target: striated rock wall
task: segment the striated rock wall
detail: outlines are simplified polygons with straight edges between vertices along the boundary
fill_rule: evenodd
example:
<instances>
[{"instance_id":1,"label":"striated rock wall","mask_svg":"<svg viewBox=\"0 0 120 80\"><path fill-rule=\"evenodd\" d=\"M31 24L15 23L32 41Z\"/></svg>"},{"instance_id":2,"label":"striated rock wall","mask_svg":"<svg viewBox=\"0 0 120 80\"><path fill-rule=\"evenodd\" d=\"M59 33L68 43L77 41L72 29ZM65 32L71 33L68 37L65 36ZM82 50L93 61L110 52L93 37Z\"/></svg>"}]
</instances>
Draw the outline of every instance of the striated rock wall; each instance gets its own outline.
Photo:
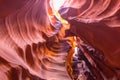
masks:
<instances>
[{"instance_id":1,"label":"striated rock wall","mask_svg":"<svg viewBox=\"0 0 120 80\"><path fill-rule=\"evenodd\" d=\"M96 50L101 53L90 54L89 49L87 50L85 45L80 44L81 47L76 46L82 50L85 56L87 60L88 58L87 63L92 66L88 67L97 78L93 79L100 80L120 80L120 58L119 60L120 54L120 28L119 30L120 22L120 14L119 16L120 10L120 0L66 0L60 9L59 12L62 17L68 21L68 23L64 23L64 20L60 18L56 12L50 4L50 1L52 2L52 0L11 0L12 1L6 0L1 0L0 3L0 80L70 80L72 72L72 62L74 50L74 43L73 36L77 36L86 44L90 45ZM104 60L97 58L101 56L99 55L104 55ZM66 32L66 26L70 26L68 32ZM91 62L91 58L92 59L94 63ZM69 66L66 65L69 64Z\"/></svg>"},{"instance_id":2,"label":"striated rock wall","mask_svg":"<svg viewBox=\"0 0 120 80\"><path fill-rule=\"evenodd\" d=\"M0 80L54 80L70 80L70 79L67 73L65 65L65 58L67 55L67 53L70 48L69 44L62 40L58 38L58 30L60 34L60 32L62 25L60 21L54 16L50 7L49 2L48 0L39 0L15 1L11 2L6 0L6 3L4 0L0 3L3 4L3 12L5 13L0 13L0 62ZM19 3L20 7L18 8L16 7ZM10 5L10 9L9 8Z\"/></svg>"}]
</instances>

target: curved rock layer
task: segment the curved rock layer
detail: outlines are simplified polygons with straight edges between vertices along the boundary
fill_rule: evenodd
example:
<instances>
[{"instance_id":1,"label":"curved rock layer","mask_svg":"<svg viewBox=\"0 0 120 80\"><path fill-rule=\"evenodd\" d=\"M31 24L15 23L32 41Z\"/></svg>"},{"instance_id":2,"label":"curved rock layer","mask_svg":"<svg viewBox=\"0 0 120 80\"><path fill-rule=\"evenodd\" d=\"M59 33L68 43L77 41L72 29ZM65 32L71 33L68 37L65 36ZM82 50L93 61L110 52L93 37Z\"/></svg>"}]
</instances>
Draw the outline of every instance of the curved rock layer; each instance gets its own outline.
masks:
<instances>
[{"instance_id":1,"label":"curved rock layer","mask_svg":"<svg viewBox=\"0 0 120 80\"><path fill-rule=\"evenodd\" d=\"M68 80L73 79L73 75L75 68L72 63L74 50L75 49L73 37L71 36L77 36L84 41L85 45L81 44L77 46L85 55L84 60L86 60L86 64L91 71L94 76L95 74L95 80L104 80L111 79L116 80L120 79L120 64L119 60L120 52L120 37L119 24L120 26L119 20L120 14L119 16L120 1L118 0L80 0L66 0L62 6L59 11L60 15L69 22L67 25L71 24L67 34L66 28L66 24L64 24L64 20L59 17L51 6L49 2L53 0L12 0L13 2L8 1L10 0L1 0L0 3L0 11L1 9L0 16L0 72L0 80ZM90 45L96 49L99 53L94 52L95 54L90 53L85 44ZM102 56L100 55L104 56L104 60L98 57ZM70 36L66 38L65 35ZM99 65L99 68L95 67Z\"/></svg>"},{"instance_id":2,"label":"curved rock layer","mask_svg":"<svg viewBox=\"0 0 120 80\"><path fill-rule=\"evenodd\" d=\"M13 4L14 5L21 4L19 7L14 9L15 6L9 8L12 10L8 11L9 12L1 11L7 13L5 14L0 13L0 18L1 16L0 23L0 72L0 80L54 80L70 80L66 70L65 63L66 58L68 50L70 49L70 45L65 41L61 40L62 36L59 36L58 32L58 30L60 34L64 34L62 30L61 30L62 25L60 21L55 17L49 4L49 0L31 0L27 1L19 1ZM2 2L0 3L6 5L4 4L12 5L12 1L10 4L8 0ZM7 10L3 5L3 9Z\"/></svg>"},{"instance_id":3,"label":"curved rock layer","mask_svg":"<svg viewBox=\"0 0 120 80\"><path fill-rule=\"evenodd\" d=\"M78 36L86 43L92 46L97 50L101 52L102 56L103 54L105 59L105 64L109 65L112 69L115 69L119 76L120 64L120 58L119 60L120 52L120 27L119 29L120 25L120 1L118 0L112 1L114 0L83 0L85 1L79 0L66 0L66 1L59 11L59 12L62 16L65 19L71 24L70 29L71 32L77 36ZM119 78L120 80L120 77Z\"/></svg>"}]
</instances>

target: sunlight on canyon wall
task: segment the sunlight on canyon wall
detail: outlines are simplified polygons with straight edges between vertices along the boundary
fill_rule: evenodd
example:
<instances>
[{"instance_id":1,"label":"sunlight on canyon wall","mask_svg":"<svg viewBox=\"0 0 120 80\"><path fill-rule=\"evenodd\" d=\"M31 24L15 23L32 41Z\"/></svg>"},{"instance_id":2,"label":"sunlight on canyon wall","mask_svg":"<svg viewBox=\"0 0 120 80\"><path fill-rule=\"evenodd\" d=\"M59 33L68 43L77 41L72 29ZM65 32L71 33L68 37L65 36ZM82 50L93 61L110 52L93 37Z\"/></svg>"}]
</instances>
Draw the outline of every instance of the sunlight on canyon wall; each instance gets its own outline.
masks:
<instances>
[{"instance_id":1,"label":"sunlight on canyon wall","mask_svg":"<svg viewBox=\"0 0 120 80\"><path fill-rule=\"evenodd\" d=\"M12 0L11 2L8 0L0 0L0 11L1 9L0 16L0 80L119 80L120 78L120 32L119 25L120 27L120 1L118 0L60 0Z\"/></svg>"},{"instance_id":2,"label":"sunlight on canyon wall","mask_svg":"<svg viewBox=\"0 0 120 80\"><path fill-rule=\"evenodd\" d=\"M59 40L57 36L59 36L58 32L61 29L62 25L60 21L56 19L56 18L51 12L51 16L49 13L51 10L50 11L49 1L47 0L28 0L23 7L11 14L6 16L4 19L1 19L0 36L1 37L0 42L0 64L1 62L0 71L0 80L28 80L42 80L46 79L49 80L59 80L63 79L64 80L68 80L70 79L67 73L65 66L65 58L70 47L65 41ZM60 78L60 79L58 78L59 76ZM55 47L55 51L54 49Z\"/></svg>"}]
</instances>

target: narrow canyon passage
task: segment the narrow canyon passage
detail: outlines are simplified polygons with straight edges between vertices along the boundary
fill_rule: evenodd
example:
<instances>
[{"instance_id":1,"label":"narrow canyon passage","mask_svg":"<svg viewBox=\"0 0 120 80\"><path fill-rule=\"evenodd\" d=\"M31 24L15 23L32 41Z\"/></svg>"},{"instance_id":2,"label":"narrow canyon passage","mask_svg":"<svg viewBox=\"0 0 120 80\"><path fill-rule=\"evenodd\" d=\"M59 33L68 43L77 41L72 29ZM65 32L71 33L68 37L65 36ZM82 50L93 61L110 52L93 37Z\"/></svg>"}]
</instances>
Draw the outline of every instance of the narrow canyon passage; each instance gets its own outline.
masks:
<instances>
[{"instance_id":1,"label":"narrow canyon passage","mask_svg":"<svg viewBox=\"0 0 120 80\"><path fill-rule=\"evenodd\" d=\"M120 58L119 60L120 54L120 1L118 0L61 0L0 0L0 80L120 80Z\"/></svg>"}]
</instances>

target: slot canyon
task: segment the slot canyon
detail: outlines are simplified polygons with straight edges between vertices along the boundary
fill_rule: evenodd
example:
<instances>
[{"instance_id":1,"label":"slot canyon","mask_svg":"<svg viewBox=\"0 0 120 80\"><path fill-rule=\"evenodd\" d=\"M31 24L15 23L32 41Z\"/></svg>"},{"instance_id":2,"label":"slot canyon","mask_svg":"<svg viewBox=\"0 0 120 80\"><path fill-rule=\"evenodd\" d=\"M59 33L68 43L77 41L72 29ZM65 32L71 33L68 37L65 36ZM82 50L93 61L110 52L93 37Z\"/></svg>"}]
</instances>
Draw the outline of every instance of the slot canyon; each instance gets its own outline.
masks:
<instances>
[{"instance_id":1,"label":"slot canyon","mask_svg":"<svg viewBox=\"0 0 120 80\"><path fill-rule=\"evenodd\" d=\"M120 80L120 0L0 0L0 80Z\"/></svg>"}]
</instances>

